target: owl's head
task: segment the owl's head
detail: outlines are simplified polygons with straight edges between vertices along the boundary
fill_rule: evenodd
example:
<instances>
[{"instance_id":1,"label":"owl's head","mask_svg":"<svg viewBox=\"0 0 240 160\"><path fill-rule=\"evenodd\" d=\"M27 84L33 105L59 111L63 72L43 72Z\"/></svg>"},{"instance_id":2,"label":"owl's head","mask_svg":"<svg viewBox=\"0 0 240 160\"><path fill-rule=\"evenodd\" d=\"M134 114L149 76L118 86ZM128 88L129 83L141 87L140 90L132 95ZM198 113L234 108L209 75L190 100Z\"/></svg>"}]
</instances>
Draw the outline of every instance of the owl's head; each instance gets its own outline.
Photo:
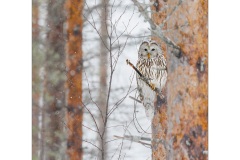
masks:
<instances>
[{"instance_id":1,"label":"owl's head","mask_svg":"<svg viewBox=\"0 0 240 160\"><path fill-rule=\"evenodd\" d=\"M156 41L150 40L148 41L143 41L141 45L140 46L138 54L138 57L144 59L148 59L155 58L162 54L163 54L162 51L161 47L160 47Z\"/></svg>"}]
</instances>

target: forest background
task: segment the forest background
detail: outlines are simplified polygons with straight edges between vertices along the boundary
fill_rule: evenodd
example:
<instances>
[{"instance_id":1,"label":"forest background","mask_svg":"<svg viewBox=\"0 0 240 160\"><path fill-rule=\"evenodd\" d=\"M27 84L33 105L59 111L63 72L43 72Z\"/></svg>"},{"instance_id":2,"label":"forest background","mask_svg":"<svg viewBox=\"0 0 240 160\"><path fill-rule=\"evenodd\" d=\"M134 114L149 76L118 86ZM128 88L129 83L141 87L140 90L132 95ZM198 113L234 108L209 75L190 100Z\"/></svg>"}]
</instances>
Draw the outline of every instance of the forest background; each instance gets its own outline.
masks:
<instances>
[{"instance_id":1,"label":"forest background","mask_svg":"<svg viewBox=\"0 0 240 160\"><path fill-rule=\"evenodd\" d=\"M239 35L239 25L236 21L236 15L238 15L236 6L229 2L229 7L219 4L219 8L214 8L216 12L211 13L211 7L210 10L210 15L218 14L213 19L214 23L210 23L210 44L212 43L215 47L211 57L211 46L210 49L209 60L214 59L213 66L209 67L211 73L211 67L214 71L213 80L213 84L210 77L210 97L214 102L210 108L210 127L214 128L210 133L210 146L212 138L214 146L210 151L210 156L222 156L216 159L236 158L238 154L237 151L232 142L239 142L239 130L236 130L236 123L239 117L236 109L239 105L237 93L232 92L233 88L239 89L239 76L230 77L237 73L238 64L238 57L236 54L238 50L237 40L231 37L234 35ZM9 154L12 152L3 152L2 156L10 155L15 156L16 154L16 160L28 147L30 151L31 144L25 146L26 142L31 140L31 130L24 128L26 124L30 125L31 108L29 100L24 100L27 95L31 96L31 76L30 72L31 64L31 58L28 57L31 55L31 47L23 48L28 41L31 45L31 36L29 32L31 29L31 22L24 21L22 17L28 17L24 10L24 9L19 10L19 6L24 2L20 2L12 9L17 12L20 18L16 18L16 14L10 15L10 18L6 19L7 17L3 14L1 14L4 23L2 33L4 42L2 44L6 44L5 42L12 42L11 44L3 45L3 52L5 53L2 59L1 67L3 70L3 77L8 77L2 79L1 85L5 86L3 91L1 96L3 101L4 109L2 113L1 120L2 125L5 129L1 138L6 139L8 136L7 143L4 143L4 148L12 148L12 145L15 144L14 154ZM228 148L220 148L214 145L214 144L218 144L219 138L224 146L232 146L228 152ZM226 54L229 57L237 57L226 62ZM16 36L15 40L12 36L4 36L9 33ZM211 42L211 36L216 37L223 37L212 40ZM5 90L7 83L7 87L12 86L11 90ZM216 92L211 93L211 85ZM19 21L19 24L16 28L16 22L11 20ZM28 59L28 64L21 60ZM29 113L28 118L25 118L25 113ZM228 23L222 23L223 19L228 21ZM223 72L228 74L228 76L222 76ZM3 69L10 65L15 67L10 67L7 69ZM18 68L19 72L11 72ZM2 10L6 14L10 11ZM227 126L226 129L222 129L222 126ZM27 27L21 23L23 22L27 24ZM211 113L213 113L213 119L211 119ZM221 13L222 9L227 12ZM30 152L25 155L29 157ZM14 46L16 47L11 47L16 40ZM2 6L11 6L10 4ZM230 8L230 10L226 10L225 8ZM8 95L14 95L14 101L12 96ZM223 64L227 65L222 68ZM27 4L24 6L28 6L31 4ZM6 54L10 52L14 54ZM28 55L22 54L26 52ZM211 125L211 121L215 124ZM215 136L211 136L212 132ZM229 137L227 133L231 133ZM24 40L24 37L29 37ZM229 42L224 41L229 39ZM220 152L223 154L216 154ZM29 106L28 108L23 106ZM10 120L7 123L6 120ZM24 130L30 130L27 132ZM211 65L211 60L209 64ZM234 93L230 95L229 93Z\"/></svg>"}]
</instances>

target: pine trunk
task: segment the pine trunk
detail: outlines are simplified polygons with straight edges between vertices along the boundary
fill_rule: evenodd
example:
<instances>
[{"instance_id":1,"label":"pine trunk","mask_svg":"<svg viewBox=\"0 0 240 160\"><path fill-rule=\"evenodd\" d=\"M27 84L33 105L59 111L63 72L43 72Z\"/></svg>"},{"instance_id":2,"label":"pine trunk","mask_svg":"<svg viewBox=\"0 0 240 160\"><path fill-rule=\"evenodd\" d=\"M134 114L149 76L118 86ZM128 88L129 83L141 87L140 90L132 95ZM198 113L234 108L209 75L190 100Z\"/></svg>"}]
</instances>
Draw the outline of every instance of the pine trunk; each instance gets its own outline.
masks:
<instances>
[{"instance_id":1,"label":"pine trunk","mask_svg":"<svg viewBox=\"0 0 240 160\"><path fill-rule=\"evenodd\" d=\"M165 150L166 151L166 159L172 160L173 159L179 160L186 159L196 159L203 160L208 159L207 150L208 152L208 31L207 27L208 23L208 2L205 0L197 0L193 1L184 1L171 17L167 23L168 32L167 36L180 46L182 51L180 57L173 56L171 47L167 47L168 81L166 89L167 99L167 109L164 114L160 112L156 117L165 117L167 114L167 131L164 139L167 143ZM161 159L162 152L160 144L155 152L153 150L153 159ZM165 3L169 6L168 10L168 14L178 2L178 0L173 0L160 3ZM159 128L154 131L155 134L164 132Z\"/></svg>"},{"instance_id":2,"label":"pine trunk","mask_svg":"<svg viewBox=\"0 0 240 160\"><path fill-rule=\"evenodd\" d=\"M83 116L82 93L82 70L83 66L82 57L83 53L82 48L82 28L83 24L82 15L84 1L74 0L66 0L67 20L67 40L66 51L67 55L66 59L67 73L67 120L68 133L67 146L67 152L70 160L81 160L83 155L82 142L82 126Z\"/></svg>"},{"instance_id":3,"label":"pine trunk","mask_svg":"<svg viewBox=\"0 0 240 160\"><path fill-rule=\"evenodd\" d=\"M46 65L46 81L47 85L46 92L47 99L46 100L49 122L47 125L48 130L47 155L47 159L51 160L60 159L61 155L60 150L63 133L61 129L61 121L59 117L62 117L63 111L63 107L65 104L65 96L64 92L65 74L64 65L65 61L63 31L64 15L63 8L64 4L64 0L49 0L48 5L47 12L48 10L47 23L48 28L47 37L47 48L46 61L45 59Z\"/></svg>"},{"instance_id":4,"label":"pine trunk","mask_svg":"<svg viewBox=\"0 0 240 160\"><path fill-rule=\"evenodd\" d=\"M155 107L155 115L152 122L152 159L155 160L165 160L167 157L167 150L166 146L167 130L168 130L167 126L168 122L167 109L167 90L165 87L162 91L164 98L162 99L159 97L156 98ZM152 12L153 11L152 15L152 19L157 25L161 24L166 17L167 15L167 11L161 9L166 7L166 3L162 0L154 0L154 4L151 8ZM167 47L165 43L164 43L158 38L153 35L152 38L153 40L157 41L160 45L166 58L167 48ZM168 25L166 25L162 28L166 29Z\"/></svg>"}]
</instances>

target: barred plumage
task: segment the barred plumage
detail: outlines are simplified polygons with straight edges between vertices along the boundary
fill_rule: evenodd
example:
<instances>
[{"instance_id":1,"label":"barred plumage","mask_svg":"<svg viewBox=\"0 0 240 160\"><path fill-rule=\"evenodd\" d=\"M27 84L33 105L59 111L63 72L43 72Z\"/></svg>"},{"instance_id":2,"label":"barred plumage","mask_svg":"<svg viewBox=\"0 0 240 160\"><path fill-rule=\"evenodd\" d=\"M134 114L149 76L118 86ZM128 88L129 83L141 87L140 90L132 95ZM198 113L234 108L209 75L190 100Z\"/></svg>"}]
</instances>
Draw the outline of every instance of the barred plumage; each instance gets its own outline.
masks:
<instances>
[{"instance_id":1,"label":"barred plumage","mask_svg":"<svg viewBox=\"0 0 240 160\"><path fill-rule=\"evenodd\" d=\"M144 41L140 46L138 54L138 58L139 58L136 66L138 70L142 73L144 77L148 79L149 83L155 87L159 88L161 90L164 88L167 80L167 75L166 64L166 60L162 53L162 51L159 45L154 41L149 40L151 41ZM139 75L137 75L137 82L139 94L144 107L145 107L146 116L147 116L151 121L154 115L154 102L156 95L156 94L144 81L140 79Z\"/></svg>"}]
</instances>

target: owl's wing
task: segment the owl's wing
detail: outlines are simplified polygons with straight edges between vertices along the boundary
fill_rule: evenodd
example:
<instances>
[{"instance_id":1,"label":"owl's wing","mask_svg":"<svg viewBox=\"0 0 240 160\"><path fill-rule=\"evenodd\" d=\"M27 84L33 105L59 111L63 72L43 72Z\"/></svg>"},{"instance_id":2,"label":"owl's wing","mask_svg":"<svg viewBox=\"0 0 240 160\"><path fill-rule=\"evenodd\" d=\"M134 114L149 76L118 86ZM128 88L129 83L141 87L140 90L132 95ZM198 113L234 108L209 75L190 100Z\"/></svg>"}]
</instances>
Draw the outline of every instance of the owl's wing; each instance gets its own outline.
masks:
<instances>
[{"instance_id":1,"label":"owl's wing","mask_svg":"<svg viewBox=\"0 0 240 160\"><path fill-rule=\"evenodd\" d=\"M136 76L137 80L136 78L138 89L139 95L144 107L145 107L145 111L146 115L149 120L153 120L152 119L154 115L154 102L156 93L141 79L139 75ZM141 74L145 75L144 72ZM138 68L138 63L137 66ZM146 78L148 78L147 76Z\"/></svg>"},{"instance_id":2,"label":"owl's wing","mask_svg":"<svg viewBox=\"0 0 240 160\"><path fill-rule=\"evenodd\" d=\"M137 82L139 95L145 109L146 117L151 121L154 115L154 102L156 93L142 80L141 80L139 76L137 76Z\"/></svg>"},{"instance_id":3,"label":"owl's wing","mask_svg":"<svg viewBox=\"0 0 240 160\"><path fill-rule=\"evenodd\" d=\"M161 91L164 88L167 80L167 73L166 66L167 68L166 61L166 60L163 55L161 56L155 60L155 62L152 68L152 70L154 77L152 81L152 83L156 85L156 87L160 89Z\"/></svg>"}]
</instances>

